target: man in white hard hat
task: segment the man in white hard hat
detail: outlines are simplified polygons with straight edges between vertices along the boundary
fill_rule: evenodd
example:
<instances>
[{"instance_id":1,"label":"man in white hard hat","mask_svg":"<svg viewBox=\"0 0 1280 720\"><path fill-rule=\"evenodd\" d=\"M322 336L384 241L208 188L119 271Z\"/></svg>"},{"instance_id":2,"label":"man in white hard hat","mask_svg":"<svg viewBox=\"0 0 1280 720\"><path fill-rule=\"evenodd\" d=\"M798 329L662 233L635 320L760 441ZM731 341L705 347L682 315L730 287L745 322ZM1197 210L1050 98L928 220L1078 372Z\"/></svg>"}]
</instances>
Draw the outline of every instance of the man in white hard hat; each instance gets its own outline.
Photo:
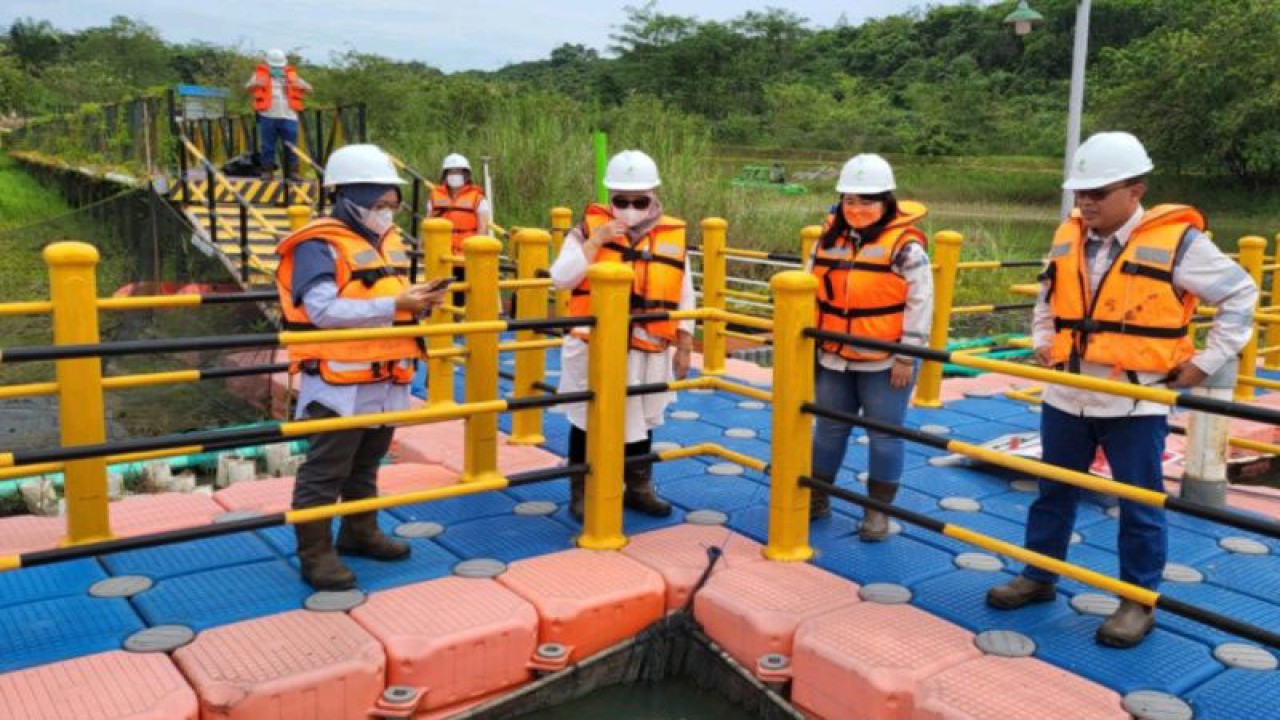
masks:
<instances>
[{"instance_id":1,"label":"man in white hard hat","mask_svg":"<svg viewBox=\"0 0 1280 720\"><path fill-rule=\"evenodd\" d=\"M269 178L273 177L277 154L277 145L284 143L296 144L298 137L298 113L304 109L303 97L312 91L312 86L300 77L294 67L288 63L286 54L281 49L271 49L264 55L264 62L257 66L253 75L245 86L251 97L253 108L258 117L259 160L262 177ZM296 157L285 145L285 167L287 176L297 173Z\"/></svg>"},{"instance_id":2,"label":"man in white hard hat","mask_svg":"<svg viewBox=\"0 0 1280 720\"><path fill-rule=\"evenodd\" d=\"M582 224L568 231L550 274L556 289L571 291L569 315L590 316L590 291L586 277L590 264L615 261L629 265L635 273L631 302L632 314L693 309L696 303L688 265L685 221L664 214L656 191L661 182L655 161L642 151L628 150L613 157L607 165L604 183L609 192L610 205L589 204ZM664 383L687 376L692 356L693 321L662 320L633 324L627 363L628 385ZM654 428L661 424L673 394L668 392L627 398L624 454L631 457L650 454ZM668 516L672 505L658 495L652 479L652 463L630 463L624 470L624 506L651 516ZM574 329L563 343L559 389L560 393L588 391L588 328ZM562 407L571 424L568 453L569 464L586 462L586 405L579 403ZM583 519L584 476L571 476L571 516Z\"/></svg>"},{"instance_id":3,"label":"man in white hard hat","mask_svg":"<svg viewBox=\"0 0 1280 720\"><path fill-rule=\"evenodd\" d=\"M463 257L463 243L467 237L487 234L492 217L492 210L482 188L472 180L472 170L468 159L460 154L452 153L443 160L439 183L433 188L428 201L427 210L428 216L448 219L452 224L452 254ZM460 307L465 303L466 293L454 293L453 304ZM453 272L455 279L465 281L464 267L455 266Z\"/></svg>"},{"instance_id":4,"label":"man in white hard hat","mask_svg":"<svg viewBox=\"0 0 1280 720\"><path fill-rule=\"evenodd\" d=\"M438 284L409 286L402 273L410 261L393 215L401 203L401 181L389 157L375 145L347 145L332 153L325 168L325 187L336 190L331 216L317 219L285 238L278 247L277 286L286 330L369 328L413 323L443 299L444 287ZM410 384L421 349L413 337L289 346L290 372L302 375L296 410L298 419L327 418L404 410L410 406ZM294 509L376 497L377 470L392 441L393 427L385 426L318 434L311 437L306 460L297 473L293 498ZM303 578L317 590L345 590L354 587L355 578L335 552L328 519L295 525ZM389 539L378 527L375 511L343 517L336 551L384 560L404 559L411 553L407 544Z\"/></svg>"},{"instance_id":5,"label":"man in white hard hat","mask_svg":"<svg viewBox=\"0 0 1280 720\"><path fill-rule=\"evenodd\" d=\"M1187 205L1158 205L1147 210L1142 204L1153 165L1140 141L1126 132L1103 132L1090 137L1075 153L1064 188L1075 192L1076 210L1059 228L1051 246L1034 315L1033 340L1038 363L1068 372L1148 386L1194 388L1234 359L1250 338L1258 289L1246 272L1219 250L1205 233L1204 216ZM1041 433L1044 462L1086 472L1101 447L1117 481L1163 492L1162 456L1168 428L1166 405L1052 385L1045 389ZM1163 510L1121 499L1118 540L1120 579L1151 590L1158 587L1166 561L1167 528ZM1066 559L1081 490L1073 486L1043 479L1027 518L1026 547L1052 557ZM1017 579L988 591L987 604L1008 610L1055 599L1057 575L1028 566ZM1117 610L1097 629L1097 642L1116 648L1140 644L1153 627L1153 609L1124 599ZM1188 331L1195 309L1201 302L1219 309L1202 349L1196 350Z\"/></svg>"}]
</instances>

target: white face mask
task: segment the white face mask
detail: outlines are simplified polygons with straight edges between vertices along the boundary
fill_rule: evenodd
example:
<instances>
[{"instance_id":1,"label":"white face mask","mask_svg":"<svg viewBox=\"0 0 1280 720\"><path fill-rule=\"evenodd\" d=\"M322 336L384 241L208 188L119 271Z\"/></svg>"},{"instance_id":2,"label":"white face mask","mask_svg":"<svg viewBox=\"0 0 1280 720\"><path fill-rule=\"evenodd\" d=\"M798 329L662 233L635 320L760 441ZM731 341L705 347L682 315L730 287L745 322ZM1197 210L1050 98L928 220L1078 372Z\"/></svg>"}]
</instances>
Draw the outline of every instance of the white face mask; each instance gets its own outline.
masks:
<instances>
[{"instance_id":1,"label":"white face mask","mask_svg":"<svg viewBox=\"0 0 1280 720\"><path fill-rule=\"evenodd\" d=\"M394 223L394 211L390 208L384 208L377 210L363 210L361 221L370 231L380 236L392 227Z\"/></svg>"},{"instance_id":2,"label":"white face mask","mask_svg":"<svg viewBox=\"0 0 1280 720\"><path fill-rule=\"evenodd\" d=\"M452 173L446 176L446 184L451 188L457 189L465 185L465 179L463 175L454 173Z\"/></svg>"},{"instance_id":3,"label":"white face mask","mask_svg":"<svg viewBox=\"0 0 1280 720\"><path fill-rule=\"evenodd\" d=\"M644 221L648 214L648 210L641 210L634 208L628 208L624 209L614 209L614 217L626 224L629 228L634 227Z\"/></svg>"}]
</instances>

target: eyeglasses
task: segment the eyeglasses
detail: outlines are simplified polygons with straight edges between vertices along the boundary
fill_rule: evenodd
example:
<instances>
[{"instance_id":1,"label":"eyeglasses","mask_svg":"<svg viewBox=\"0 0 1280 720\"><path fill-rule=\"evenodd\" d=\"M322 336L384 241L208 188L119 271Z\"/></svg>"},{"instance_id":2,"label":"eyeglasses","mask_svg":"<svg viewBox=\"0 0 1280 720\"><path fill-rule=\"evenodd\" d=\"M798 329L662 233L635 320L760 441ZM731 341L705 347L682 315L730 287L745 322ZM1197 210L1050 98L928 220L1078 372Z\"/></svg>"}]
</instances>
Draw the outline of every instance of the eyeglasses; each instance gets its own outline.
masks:
<instances>
[{"instance_id":1,"label":"eyeglasses","mask_svg":"<svg viewBox=\"0 0 1280 720\"><path fill-rule=\"evenodd\" d=\"M1101 188L1085 190L1077 190L1074 192L1076 199L1094 202L1101 202L1118 190L1124 188L1129 187L1137 183L1131 180L1127 180Z\"/></svg>"},{"instance_id":2,"label":"eyeglasses","mask_svg":"<svg viewBox=\"0 0 1280 720\"><path fill-rule=\"evenodd\" d=\"M620 209L634 208L642 211L648 209L651 203L651 198L647 197L638 197L634 198L620 197L613 197L611 203L615 208Z\"/></svg>"}]
</instances>

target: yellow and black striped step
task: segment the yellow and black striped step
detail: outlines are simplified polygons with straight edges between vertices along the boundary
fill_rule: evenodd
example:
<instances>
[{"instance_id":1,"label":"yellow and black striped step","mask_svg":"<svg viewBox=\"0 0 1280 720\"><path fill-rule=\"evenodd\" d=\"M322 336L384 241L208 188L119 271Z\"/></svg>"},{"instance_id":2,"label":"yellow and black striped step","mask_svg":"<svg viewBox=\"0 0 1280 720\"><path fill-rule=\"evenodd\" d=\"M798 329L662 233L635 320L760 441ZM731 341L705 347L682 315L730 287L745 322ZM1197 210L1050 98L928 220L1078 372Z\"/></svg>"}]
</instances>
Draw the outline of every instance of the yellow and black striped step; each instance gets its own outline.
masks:
<instances>
[{"instance_id":1,"label":"yellow and black striped step","mask_svg":"<svg viewBox=\"0 0 1280 720\"><path fill-rule=\"evenodd\" d=\"M230 186L249 202L256 205L277 202L284 192L284 181L277 179L271 180L244 178L229 179ZM298 181L289 184L289 201L294 204L312 204L315 200L315 185L313 181ZM189 198L184 195L181 184L175 189L173 197L179 201L194 204L207 201L207 181L188 181ZM235 196L225 185L219 184L217 190L215 201L221 203L237 203Z\"/></svg>"}]
</instances>

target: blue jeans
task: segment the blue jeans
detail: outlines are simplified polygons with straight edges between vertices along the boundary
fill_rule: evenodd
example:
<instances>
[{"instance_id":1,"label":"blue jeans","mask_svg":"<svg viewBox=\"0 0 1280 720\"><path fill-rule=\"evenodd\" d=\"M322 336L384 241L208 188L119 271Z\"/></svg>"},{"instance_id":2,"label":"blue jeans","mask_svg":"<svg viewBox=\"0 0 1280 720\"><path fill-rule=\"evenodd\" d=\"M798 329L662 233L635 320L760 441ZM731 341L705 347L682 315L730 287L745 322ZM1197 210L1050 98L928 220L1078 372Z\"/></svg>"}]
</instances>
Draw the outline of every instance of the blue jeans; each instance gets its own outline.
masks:
<instances>
[{"instance_id":1,"label":"blue jeans","mask_svg":"<svg viewBox=\"0 0 1280 720\"><path fill-rule=\"evenodd\" d=\"M258 129L260 144L260 163L263 170L273 170L276 165L278 142L283 141L296 145L298 137L298 122L294 120L267 117L258 115ZM296 158L286 145L285 150L287 155L286 168L293 173L297 172Z\"/></svg>"},{"instance_id":2,"label":"blue jeans","mask_svg":"<svg viewBox=\"0 0 1280 720\"><path fill-rule=\"evenodd\" d=\"M1080 472L1088 471L1099 446L1103 450L1116 480L1163 493L1162 456L1169 425L1165 416L1142 416L1111 418L1076 417L1045 404L1042 415L1041 434L1044 462ZM1120 500L1118 547L1121 580L1154 590L1160 582L1167 555L1167 527L1163 510L1126 500ZM1066 557L1076 515L1076 508L1083 491L1074 486L1042 479L1038 497L1029 508L1026 531L1026 548L1061 560ZM1056 581L1057 575L1029 566L1022 572L1027 578L1047 582Z\"/></svg>"},{"instance_id":3,"label":"blue jeans","mask_svg":"<svg viewBox=\"0 0 1280 720\"><path fill-rule=\"evenodd\" d=\"M890 369L877 372L834 371L818 365L817 369L816 392L817 404L850 414L858 414L887 423L903 425L912 387L894 388L890 382ZM851 425L819 416L816 421L812 461L813 475L835 479L846 453ZM903 469L904 440L875 431L870 431L868 475L872 479L888 483L898 483Z\"/></svg>"}]
</instances>

